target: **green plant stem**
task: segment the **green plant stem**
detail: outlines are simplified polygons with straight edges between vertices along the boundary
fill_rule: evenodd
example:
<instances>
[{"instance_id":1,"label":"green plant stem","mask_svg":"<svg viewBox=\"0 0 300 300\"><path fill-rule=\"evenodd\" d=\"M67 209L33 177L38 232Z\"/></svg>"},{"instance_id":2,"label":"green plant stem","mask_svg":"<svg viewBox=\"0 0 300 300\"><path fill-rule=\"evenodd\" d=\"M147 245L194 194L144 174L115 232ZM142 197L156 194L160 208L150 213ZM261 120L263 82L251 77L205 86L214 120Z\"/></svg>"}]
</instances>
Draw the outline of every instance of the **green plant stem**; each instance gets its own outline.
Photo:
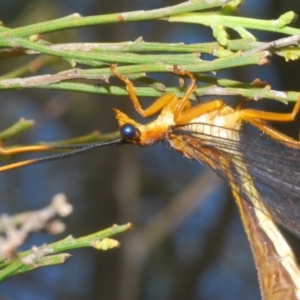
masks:
<instances>
[{"instance_id":1,"label":"green plant stem","mask_svg":"<svg viewBox=\"0 0 300 300\"><path fill-rule=\"evenodd\" d=\"M113 132L105 134L101 134L97 131L90 134L65 140L49 142L42 142L34 144L26 145L15 145L7 147L0 147L5 151L16 149L21 147L25 149L20 152L11 154L1 153L0 158L5 158L5 159L13 157L27 153L34 153L38 152L39 153L44 152L42 153L53 152L63 152L72 151L72 149L60 148L49 149L37 150L33 150L29 148L27 149L23 147L46 145L56 147L67 145L78 145L103 142L115 140L120 138L120 132L118 131ZM1 231L1 225L0 228Z\"/></svg>"},{"instance_id":2,"label":"green plant stem","mask_svg":"<svg viewBox=\"0 0 300 300\"><path fill-rule=\"evenodd\" d=\"M225 27L234 29L241 28L255 29L260 30L269 31L291 35L298 34L300 33L300 29L287 26L280 27L276 21L277 20L261 20L250 18L239 17L222 15L215 12L210 12L206 13L189 13L175 16L171 16L167 19L171 22L179 22L194 23L201 24L207 26L211 26L212 24L216 24L221 25Z\"/></svg>"},{"instance_id":3,"label":"green plant stem","mask_svg":"<svg viewBox=\"0 0 300 300\"><path fill-rule=\"evenodd\" d=\"M119 234L132 228L132 224L128 223L120 226L114 225L111 227L101 231L82 237L76 239L72 237L68 237L60 241L54 243L47 246L51 255L47 255L41 258L36 259L33 264L26 264L21 260L32 253L32 250L30 250L19 253L18 258L7 261L0 261L0 266L2 269L0 272L0 282L14 275L19 274L23 272L32 270L37 268L56 264L60 264L64 262L70 255L64 253L57 255L57 253L74 249L78 248L89 247L93 247L100 250L107 250L106 246L98 242L103 240L109 237ZM112 248L117 246L117 244L112 244L111 247Z\"/></svg>"},{"instance_id":4,"label":"green plant stem","mask_svg":"<svg viewBox=\"0 0 300 300\"><path fill-rule=\"evenodd\" d=\"M288 101L296 102L299 96L300 96L300 92L296 92L280 93L275 91L269 90L262 88L239 88L221 87L215 90L213 86L206 86L197 88L194 93L196 96L213 95L239 95L248 98L255 99L259 99L266 98L280 101L285 103ZM65 82L51 85L52 88L57 89L72 91L85 92L101 94L112 94L120 96L124 96L128 97L127 89L115 86L110 86L109 90L104 87L94 87L90 85L84 84L74 84ZM135 90L136 94L140 97L150 97L157 98L165 94L156 90L152 88L142 88L136 87ZM165 93L173 93L180 97L184 95L186 89L181 89L177 87L167 88L166 89ZM42 88L49 89L49 86L40 86L37 88Z\"/></svg>"},{"instance_id":5,"label":"green plant stem","mask_svg":"<svg viewBox=\"0 0 300 300\"><path fill-rule=\"evenodd\" d=\"M204 0L193 1L189 1L176 5L163 8L146 11L138 11L123 13L118 13L96 16L83 17L78 14L74 14L66 17L50 21L39 23L10 30L0 31L0 38L11 37L27 37L36 34L42 34L64 29L96 25L101 24L125 22L139 21L163 18L175 14L180 14L199 10L203 10L211 8L221 7L225 4L223 0L212 0L208 1Z\"/></svg>"},{"instance_id":6,"label":"green plant stem","mask_svg":"<svg viewBox=\"0 0 300 300\"><path fill-rule=\"evenodd\" d=\"M18 122L13 125L0 133L0 141L5 141L10 139L34 127L35 124L33 120L28 120L21 118Z\"/></svg>"},{"instance_id":7,"label":"green plant stem","mask_svg":"<svg viewBox=\"0 0 300 300\"><path fill-rule=\"evenodd\" d=\"M0 282L1 282L15 275L21 274L41 267L45 267L48 266L61 264L65 262L72 255L64 253L63 253L61 254L54 255L43 257L41 258L36 260L35 264L32 264L28 265L23 263L20 259L16 260L7 266L2 270L0 272Z\"/></svg>"},{"instance_id":8,"label":"green plant stem","mask_svg":"<svg viewBox=\"0 0 300 300\"><path fill-rule=\"evenodd\" d=\"M203 61L199 59L198 63L182 65L179 66L194 73L201 72L208 72L230 68L249 65L261 65L268 62L267 57L269 53L268 51L261 51L263 52L254 53L243 56L242 53L236 53L228 57L221 58L210 61ZM149 72L155 72L159 73L164 72L173 72L174 65L153 64L137 64L139 65L122 66L118 67L118 71L123 75ZM45 83L51 83L51 79L48 75L43 83L43 76L38 76L36 81L35 78L26 78L26 80L18 79L9 79L0 81L0 89L10 89L30 87L41 87ZM88 69L86 70L76 69L75 77L73 78L69 74L66 79L87 78L104 78L108 75L112 75L110 68L102 68L100 69ZM52 82L62 81L62 77L59 73L56 78L54 74L53 76ZM44 85L43 88L51 88L51 85Z\"/></svg>"},{"instance_id":9,"label":"green plant stem","mask_svg":"<svg viewBox=\"0 0 300 300\"><path fill-rule=\"evenodd\" d=\"M36 43L20 38L13 38L15 39L8 38L0 39L0 46L21 47L25 49L29 49L37 51L44 54L53 55L69 59L77 60L85 62L86 64L99 65L103 64L104 62L117 63L143 64L150 63L183 64L192 64L197 62L199 54L160 55L149 55L145 56L137 54L132 53L128 53L125 55L121 55L115 52L102 52L100 56L99 53L84 52L74 51L66 50L68 51L58 50L54 49L46 45Z\"/></svg>"},{"instance_id":10,"label":"green plant stem","mask_svg":"<svg viewBox=\"0 0 300 300\"><path fill-rule=\"evenodd\" d=\"M80 144L98 142L102 142L114 140L120 138L120 132L118 131L113 132L105 134L102 134L97 131L94 132L90 134L74 138L65 140L52 142L48 143L42 143L52 146L56 146L74 144Z\"/></svg>"},{"instance_id":11,"label":"green plant stem","mask_svg":"<svg viewBox=\"0 0 300 300\"><path fill-rule=\"evenodd\" d=\"M124 225L113 225L113 226L98 232L82 237L74 239L70 238L67 238L61 241L56 242L50 245L50 246L53 250L54 253L59 253L57 252L65 251L78 248L94 246L94 242L99 240L103 240L105 238L114 236L130 229L132 229L132 223L128 223ZM26 255L26 252L22 253L20 254L22 255Z\"/></svg>"},{"instance_id":12,"label":"green plant stem","mask_svg":"<svg viewBox=\"0 0 300 300\"><path fill-rule=\"evenodd\" d=\"M51 65L56 63L60 61L62 59L54 56L42 55L35 59L25 65L7 73L1 76L0 75L0 80L11 78L15 78L27 75L27 74L36 73L43 68L48 65Z\"/></svg>"},{"instance_id":13,"label":"green plant stem","mask_svg":"<svg viewBox=\"0 0 300 300\"><path fill-rule=\"evenodd\" d=\"M65 51L94 52L102 55L103 52L116 52L120 55L120 52L137 52L141 53L154 52L162 52L166 53L170 52L175 53L181 52L182 53L188 53L197 52L211 54L218 56L219 52L225 52L226 56L233 53L230 51L245 50L249 50L266 43L256 43L248 39L243 39L229 40L226 49L222 48L218 42L189 44L179 43L162 43L146 42L138 38L137 40L118 43L74 43L51 45L45 45L51 49ZM12 51L11 57L15 52L15 55L22 55L37 54L42 53L34 50L16 49L12 49L6 48L6 52L0 52L0 58L6 58L8 51ZM159 59L164 58L161 55Z\"/></svg>"}]
</instances>

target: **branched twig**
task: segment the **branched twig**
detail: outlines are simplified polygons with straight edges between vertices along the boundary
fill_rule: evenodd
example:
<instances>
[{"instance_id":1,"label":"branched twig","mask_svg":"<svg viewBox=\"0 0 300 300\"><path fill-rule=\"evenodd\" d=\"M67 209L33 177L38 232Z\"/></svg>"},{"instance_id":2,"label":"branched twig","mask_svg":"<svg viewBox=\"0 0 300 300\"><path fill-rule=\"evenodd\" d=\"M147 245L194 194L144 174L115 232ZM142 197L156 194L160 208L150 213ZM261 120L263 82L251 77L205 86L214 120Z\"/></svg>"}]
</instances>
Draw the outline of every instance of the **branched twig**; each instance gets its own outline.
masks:
<instances>
[{"instance_id":1,"label":"branched twig","mask_svg":"<svg viewBox=\"0 0 300 300\"><path fill-rule=\"evenodd\" d=\"M23 244L30 233L36 231L45 230L53 234L57 234L63 232L65 228L64 224L60 221L51 219L57 215L63 217L64 217L72 213L73 207L68 203L64 194L57 194L52 200L49 206L37 211L31 212L25 212L15 216L10 216L3 214L0 219L0 232L3 234L0 238L0 257L3 259L8 259L14 257L16 254L16 249Z\"/></svg>"},{"instance_id":2,"label":"branched twig","mask_svg":"<svg viewBox=\"0 0 300 300\"><path fill-rule=\"evenodd\" d=\"M263 51L268 50L273 51L278 49L281 48L293 46L298 46L300 41L300 34L296 34L294 35L276 40L268 43L258 43L257 42L258 46L256 46L252 49L243 53L243 55L248 55L254 53Z\"/></svg>"}]
</instances>

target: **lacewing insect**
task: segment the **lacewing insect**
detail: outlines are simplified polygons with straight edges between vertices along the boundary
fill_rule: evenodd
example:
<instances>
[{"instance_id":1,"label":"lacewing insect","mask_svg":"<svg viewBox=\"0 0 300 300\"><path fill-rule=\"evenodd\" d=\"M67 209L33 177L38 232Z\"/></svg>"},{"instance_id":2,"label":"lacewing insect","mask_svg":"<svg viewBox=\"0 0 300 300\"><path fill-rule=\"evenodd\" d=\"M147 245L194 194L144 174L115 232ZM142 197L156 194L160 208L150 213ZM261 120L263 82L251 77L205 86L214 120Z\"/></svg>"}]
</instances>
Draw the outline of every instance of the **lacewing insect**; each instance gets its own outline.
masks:
<instances>
[{"instance_id":1,"label":"lacewing insect","mask_svg":"<svg viewBox=\"0 0 300 300\"><path fill-rule=\"evenodd\" d=\"M147 146L166 139L171 146L190 159L195 159L212 169L228 181L239 209L242 219L252 250L258 272L263 299L300 299L300 272L292 251L276 226L275 221L300 238L300 142L289 137L271 127L266 121L288 122L293 121L300 109L300 97L291 113L275 113L243 108L241 104L236 110L228 106L221 100L214 100L193 106L189 100L196 87L196 80L193 74L174 66L174 73L188 77L192 82L181 99L174 94L168 93L159 98L147 108L143 109L135 93L133 83L126 77L118 73L114 65L110 67L115 76L125 83L131 100L137 112L142 116L146 118L160 112L156 120L144 125L138 123L119 110L115 109L116 117L120 126L121 139L109 142L83 145L70 145L54 147L50 146L36 146L19 148L5 151L0 149L0 153L12 154L16 152L39 151L54 149L75 149L73 151L44 158L29 160L0 167L0 172L28 165L75 155L97 147L127 143L135 144L141 146ZM251 125L257 132L247 131L247 124Z\"/></svg>"}]
</instances>

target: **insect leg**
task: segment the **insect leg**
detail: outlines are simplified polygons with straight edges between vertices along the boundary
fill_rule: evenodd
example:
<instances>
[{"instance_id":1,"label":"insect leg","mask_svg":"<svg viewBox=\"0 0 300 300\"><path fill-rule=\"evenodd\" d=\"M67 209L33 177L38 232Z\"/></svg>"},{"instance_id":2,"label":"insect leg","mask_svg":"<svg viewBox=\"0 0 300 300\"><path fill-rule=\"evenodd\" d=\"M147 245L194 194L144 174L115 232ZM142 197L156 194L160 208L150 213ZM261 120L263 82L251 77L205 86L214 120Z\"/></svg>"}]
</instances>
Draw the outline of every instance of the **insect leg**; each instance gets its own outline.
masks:
<instances>
[{"instance_id":1,"label":"insect leg","mask_svg":"<svg viewBox=\"0 0 300 300\"><path fill-rule=\"evenodd\" d=\"M278 131L263 121L269 121L286 122L293 121L300 109L300 97L294 107L292 113L277 113L261 111L250 109L245 109L240 111L240 115L243 120L253 125L271 137L280 141L288 143L291 147L293 144L296 148L300 148L300 141L295 140L292 138Z\"/></svg>"},{"instance_id":2,"label":"insect leg","mask_svg":"<svg viewBox=\"0 0 300 300\"><path fill-rule=\"evenodd\" d=\"M135 109L141 116L146 117L152 116L154 114L159 111L175 98L177 98L175 94L169 93L167 93L159 98L154 102L147 108L143 109L137 96L134 90L134 86L132 82L125 76L119 73L114 65L111 65L110 68L114 75L126 84L126 88L128 92L129 96L133 103Z\"/></svg>"},{"instance_id":3,"label":"insect leg","mask_svg":"<svg viewBox=\"0 0 300 300\"><path fill-rule=\"evenodd\" d=\"M190 85L187 89L183 97L179 100L174 112L174 120L176 124L182 124L187 123L193 119L213 110L218 109L224 106L223 100L213 100L208 102L202 103L193 107L188 106L187 109L187 103L189 103L189 99L192 93L193 93L197 86L196 80L193 74L189 71L180 69L176 66L174 66L174 73L180 75L184 75L189 77L191 81Z\"/></svg>"},{"instance_id":4,"label":"insect leg","mask_svg":"<svg viewBox=\"0 0 300 300\"><path fill-rule=\"evenodd\" d=\"M189 101L189 99L192 93L193 93L197 86L196 80L193 74L186 70L179 69L177 66L174 66L174 72L175 74L188 76L190 78L191 82L190 86L188 87L184 95L181 99L179 99L178 103L176 106L174 114L174 120L176 124L181 114L184 110L186 106L186 105Z\"/></svg>"},{"instance_id":5,"label":"insect leg","mask_svg":"<svg viewBox=\"0 0 300 300\"><path fill-rule=\"evenodd\" d=\"M287 143L289 147L294 147L298 149L300 148L300 141L298 141L292 138L277 130L263 121L258 119L248 119L244 121L246 121L256 127L260 129L260 130L268 135L273 138L282 142Z\"/></svg>"},{"instance_id":6,"label":"insect leg","mask_svg":"<svg viewBox=\"0 0 300 300\"><path fill-rule=\"evenodd\" d=\"M300 109L300 97L299 97L291 113L279 113L262 111L251 109L245 109L240 111L241 115L242 118L246 121L249 119L258 119L267 121L288 122L293 121L298 113Z\"/></svg>"},{"instance_id":7,"label":"insect leg","mask_svg":"<svg viewBox=\"0 0 300 300\"><path fill-rule=\"evenodd\" d=\"M202 103L190 108L185 110L181 112L175 121L176 124L184 124L190 122L191 120L211 111L219 109L223 107L224 105L224 101L219 99L218 99Z\"/></svg>"}]
</instances>

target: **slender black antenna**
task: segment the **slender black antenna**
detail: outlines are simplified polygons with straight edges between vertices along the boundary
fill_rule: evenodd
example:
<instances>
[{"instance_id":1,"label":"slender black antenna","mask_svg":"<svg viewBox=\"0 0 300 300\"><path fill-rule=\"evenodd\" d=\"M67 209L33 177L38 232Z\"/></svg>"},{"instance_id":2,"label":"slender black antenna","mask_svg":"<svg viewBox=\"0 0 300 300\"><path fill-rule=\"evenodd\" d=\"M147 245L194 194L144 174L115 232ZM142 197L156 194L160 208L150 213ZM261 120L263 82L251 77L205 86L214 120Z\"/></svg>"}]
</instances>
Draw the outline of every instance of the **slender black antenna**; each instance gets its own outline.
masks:
<instances>
[{"instance_id":1,"label":"slender black antenna","mask_svg":"<svg viewBox=\"0 0 300 300\"><path fill-rule=\"evenodd\" d=\"M65 145L49 147L49 150L54 149L77 149L75 150L70 152L39 158L26 160L14 163L0 167L0 172L2 172L14 169L31 165L60 159L69 157L74 156L93 149L106 146L114 145L127 144L127 142L123 139L119 139L115 140L106 142L100 142L87 144L83 144Z\"/></svg>"}]
</instances>

